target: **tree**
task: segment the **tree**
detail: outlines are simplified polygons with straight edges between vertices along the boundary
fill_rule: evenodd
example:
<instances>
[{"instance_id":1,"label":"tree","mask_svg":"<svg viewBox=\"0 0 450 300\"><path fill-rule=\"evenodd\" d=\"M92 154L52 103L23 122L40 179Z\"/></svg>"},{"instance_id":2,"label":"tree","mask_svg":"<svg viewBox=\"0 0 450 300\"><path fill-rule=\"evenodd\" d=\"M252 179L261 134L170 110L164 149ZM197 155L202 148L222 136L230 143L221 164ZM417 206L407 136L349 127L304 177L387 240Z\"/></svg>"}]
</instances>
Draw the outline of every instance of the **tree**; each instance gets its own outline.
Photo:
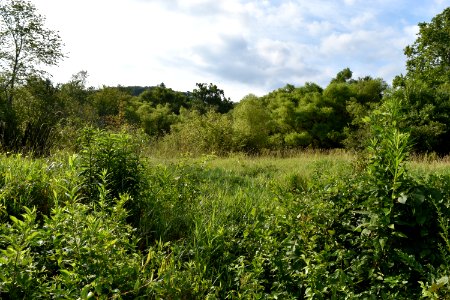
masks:
<instances>
[{"instance_id":1,"label":"tree","mask_svg":"<svg viewBox=\"0 0 450 300\"><path fill-rule=\"evenodd\" d=\"M348 68L346 68L341 71L337 73L336 77L331 80L331 83L344 83L348 81L352 78L352 71Z\"/></svg>"},{"instance_id":2,"label":"tree","mask_svg":"<svg viewBox=\"0 0 450 300\"><path fill-rule=\"evenodd\" d=\"M17 116L17 122L20 130L16 135L16 147L20 147L21 151L34 153L32 155L47 155L55 140L55 129L62 116L62 111L63 107L58 98L58 88L53 86L50 80L45 80L39 77L29 77L26 83L20 86L15 93L14 110Z\"/></svg>"},{"instance_id":3,"label":"tree","mask_svg":"<svg viewBox=\"0 0 450 300\"><path fill-rule=\"evenodd\" d=\"M124 123L125 119L125 113L126 107L133 97L121 89L117 87L110 87L104 86L103 88L90 95L88 99L96 110L100 119L99 120L99 125L102 126L120 127Z\"/></svg>"},{"instance_id":4,"label":"tree","mask_svg":"<svg viewBox=\"0 0 450 300\"><path fill-rule=\"evenodd\" d=\"M87 87L87 81L88 75L86 71L81 71L71 76L71 80L68 82L58 86L58 94L59 100L62 104L62 116L65 124L70 124L78 126L83 126L83 124L93 124L97 114L94 109L93 104L89 102L89 96L95 92L93 87Z\"/></svg>"},{"instance_id":5,"label":"tree","mask_svg":"<svg viewBox=\"0 0 450 300\"><path fill-rule=\"evenodd\" d=\"M217 86L211 83L208 85L205 83L197 83L197 89L194 89L191 95L191 99L193 108L196 109L202 113L204 113L209 110L212 109L220 113L226 113L232 109L233 105L232 101L228 98L226 98L223 90L218 88Z\"/></svg>"},{"instance_id":6,"label":"tree","mask_svg":"<svg viewBox=\"0 0 450 300\"><path fill-rule=\"evenodd\" d=\"M183 153L202 154L214 153L219 155L227 153L232 149L233 142L232 129L232 119L230 114L223 114L213 111L209 111L203 114L196 110L189 110L182 108L180 112L179 122L171 126L171 132L163 137L162 144L164 151L169 153L175 149L179 152Z\"/></svg>"},{"instance_id":7,"label":"tree","mask_svg":"<svg viewBox=\"0 0 450 300\"><path fill-rule=\"evenodd\" d=\"M406 47L404 52L407 57L407 77L412 77L423 80L432 85L439 85L445 82L450 82L450 7L434 17L430 23L423 22L418 24L419 28L418 39L411 45Z\"/></svg>"},{"instance_id":8,"label":"tree","mask_svg":"<svg viewBox=\"0 0 450 300\"><path fill-rule=\"evenodd\" d=\"M346 101L346 110L349 116L349 121L344 130L346 137L343 143L347 148L358 149L363 149L365 145L365 141L370 138L370 133L368 123L364 121L367 116L382 103L383 96L385 95L388 85L381 78L374 79L369 76L353 80L349 86L351 93L350 99Z\"/></svg>"},{"instance_id":9,"label":"tree","mask_svg":"<svg viewBox=\"0 0 450 300\"><path fill-rule=\"evenodd\" d=\"M155 107L151 107L149 104L145 103L138 108L136 112L141 122L141 126L148 135L153 136L162 136L170 132L170 128L172 124L174 124L177 119L177 117L172 111L169 104L167 102L165 105L159 104Z\"/></svg>"},{"instance_id":10,"label":"tree","mask_svg":"<svg viewBox=\"0 0 450 300\"><path fill-rule=\"evenodd\" d=\"M45 18L38 13L35 7L31 2L24 0L3 0L0 5L0 77L2 80L2 89L6 102L8 108L12 108L15 87L31 75L41 75L46 73L38 68L42 65L56 65L64 56L61 49L62 45L61 39L57 32L45 28L44 24Z\"/></svg>"},{"instance_id":11,"label":"tree","mask_svg":"<svg viewBox=\"0 0 450 300\"><path fill-rule=\"evenodd\" d=\"M233 136L237 150L241 151L258 152L267 146L268 138L270 131L271 124L270 115L259 98L251 94L244 97L236 106L232 111L233 121Z\"/></svg>"},{"instance_id":12,"label":"tree","mask_svg":"<svg viewBox=\"0 0 450 300\"><path fill-rule=\"evenodd\" d=\"M413 44L406 47L404 52L407 57L406 67L407 71L406 76L397 76L393 85L398 89L396 97L402 100L405 113L404 127L408 129L415 144L415 150L422 151L435 151L445 155L450 149L450 129L448 125L450 121L450 8L445 8L443 12L437 15L428 23L419 23L419 32L416 40Z\"/></svg>"},{"instance_id":13,"label":"tree","mask_svg":"<svg viewBox=\"0 0 450 300\"><path fill-rule=\"evenodd\" d=\"M154 87L148 88L142 92L139 96L140 100L144 103L150 104L155 108L158 104L163 106L168 105L173 113L179 114L181 106L187 107L187 97L184 93L176 91L166 87L163 82L159 85Z\"/></svg>"}]
</instances>

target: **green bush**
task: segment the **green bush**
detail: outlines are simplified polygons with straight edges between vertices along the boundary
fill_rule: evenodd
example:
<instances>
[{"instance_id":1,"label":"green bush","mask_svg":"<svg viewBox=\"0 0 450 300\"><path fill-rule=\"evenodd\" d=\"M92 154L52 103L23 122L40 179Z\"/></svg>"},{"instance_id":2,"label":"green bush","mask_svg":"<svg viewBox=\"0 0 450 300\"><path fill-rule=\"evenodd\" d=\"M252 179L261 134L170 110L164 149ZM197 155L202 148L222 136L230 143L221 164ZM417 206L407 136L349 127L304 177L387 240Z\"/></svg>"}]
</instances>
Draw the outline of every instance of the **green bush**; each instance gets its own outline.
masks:
<instances>
[{"instance_id":1,"label":"green bush","mask_svg":"<svg viewBox=\"0 0 450 300\"><path fill-rule=\"evenodd\" d=\"M133 198L138 197L141 180L141 165L139 156L138 145L129 134L121 133L110 133L105 131L86 128L79 141L80 149L80 164L81 170L80 175L83 181L83 191L88 199L96 198L98 191L98 185L100 182L101 175L105 169L107 173L107 188L113 197L119 197L120 194L127 193Z\"/></svg>"},{"instance_id":2,"label":"green bush","mask_svg":"<svg viewBox=\"0 0 450 300\"><path fill-rule=\"evenodd\" d=\"M233 122L232 126L233 132L232 138L234 143L235 150L253 153L259 153L260 151L268 146L268 138L272 126L270 116L261 100L259 100L255 95L246 95L232 111Z\"/></svg>"},{"instance_id":3,"label":"green bush","mask_svg":"<svg viewBox=\"0 0 450 300\"><path fill-rule=\"evenodd\" d=\"M143 191L139 200L134 201L133 217L136 221L135 225L143 242L147 245L152 244L155 240L170 241L188 237L194 225L193 221L197 210L200 182L197 173L202 171L194 166L185 166L180 164L167 167L157 166L147 170L146 175L146 189Z\"/></svg>"},{"instance_id":4,"label":"green bush","mask_svg":"<svg viewBox=\"0 0 450 300\"><path fill-rule=\"evenodd\" d=\"M229 153L233 146L232 133L232 121L230 115L223 115L216 112L210 111L203 115L195 111L189 111L182 109L180 113L180 122L172 125L170 134L163 137L157 144L159 151L166 155L173 156L181 154L190 153L197 155L202 154L209 154L214 153L219 155Z\"/></svg>"},{"instance_id":5,"label":"green bush","mask_svg":"<svg viewBox=\"0 0 450 300\"><path fill-rule=\"evenodd\" d=\"M18 217L22 212L23 206L36 207L38 215L40 216L49 214L50 210L53 205L51 186L51 175L57 166L57 162L48 164L43 160L34 160L28 157L23 157L21 154L8 156L6 155L0 155L0 204L4 207L6 214ZM0 214L0 221L2 219Z\"/></svg>"},{"instance_id":6,"label":"green bush","mask_svg":"<svg viewBox=\"0 0 450 300\"><path fill-rule=\"evenodd\" d=\"M441 210L441 215L448 216L449 210L445 200L448 194L448 189L438 187L435 181L412 177L405 166L411 146L408 133L400 132L397 126L399 118L399 103L397 99L389 99L380 109L373 112L368 120L370 125L372 138L367 149L365 168L346 181L338 180L311 188L312 193L306 196L313 211L303 209L299 214L314 224L308 227L320 227L308 239L318 241L308 243L304 256L308 263L308 276L305 280L306 290L305 295L308 299L341 297L358 298L406 299L417 298L421 295L421 289L428 291L432 290L433 284L418 284L433 278L443 284L446 273L432 271L446 262L448 255L443 246L439 246L440 241L444 246L448 237L438 217ZM310 232L304 224L304 233ZM320 209L321 215L314 212Z\"/></svg>"},{"instance_id":7,"label":"green bush","mask_svg":"<svg viewBox=\"0 0 450 300\"><path fill-rule=\"evenodd\" d=\"M133 228L126 224L127 211L123 207L129 199L126 195L114 200L110 198L103 184L99 184L99 197L95 204L84 204L79 201L81 195L79 189L66 187L66 192L60 196L55 190L54 197L55 205L49 216L45 216L42 224L36 223L36 210L26 209L21 218L11 217L10 223L3 223L0 228L0 264L2 268L0 275L0 297L10 299L18 299L79 298L86 299L95 297L100 299L115 298L135 298L144 295L154 276L153 271L145 271L151 265L137 249L137 242Z\"/></svg>"},{"instance_id":8,"label":"green bush","mask_svg":"<svg viewBox=\"0 0 450 300\"><path fill-rule=\"evenodd\" d=\"M450 233L450 175L422 175L410 172L407 163L411 146L409 134L398 129L400 103L393 97L365 119L371 139L353 172L335 162L335 157L311 160L312 172L289 168L289 172L279 175L280 165L233 160L240 165L235 171L208 167L210 156L200 162L190 160L162 165L140 160L137 143L127 135L91 130L85 132L80 143L80 153L69 157L68 163L59 163L57 157L41 160L33 160L20 156L0 157L1 218L0 233L0 298L42 298L205 299L413 299L421 298L444 299L449 297Z\"/></svg>"}]
</instances>

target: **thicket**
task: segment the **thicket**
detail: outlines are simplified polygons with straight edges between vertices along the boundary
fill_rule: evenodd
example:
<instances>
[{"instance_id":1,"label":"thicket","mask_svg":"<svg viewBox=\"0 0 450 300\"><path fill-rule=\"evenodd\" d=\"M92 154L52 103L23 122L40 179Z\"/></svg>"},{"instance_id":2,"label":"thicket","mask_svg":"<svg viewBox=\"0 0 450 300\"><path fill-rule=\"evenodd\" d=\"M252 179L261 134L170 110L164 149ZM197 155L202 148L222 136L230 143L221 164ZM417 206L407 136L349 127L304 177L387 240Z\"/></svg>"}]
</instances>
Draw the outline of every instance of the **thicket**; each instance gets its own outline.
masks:
<instances>
[{"instance_id":1,"label":"thicket","mask_svg":"<svg viewBox=\"0 0 450 300\"><path fill-rule=\"evenodd\" d=\"M428 23L420 23L417 40L405 49L407 71L405 75L396 76L391 87L380 78L364 77L353 79L351 69L346 68L336 74L325 88L313 83L306 83L302 86L287 85L260 97L250 94L235 104L225 96L225 92L214 84L198 83L192 91L175 91L162 84L150 87L106 87L94 88L86 86L87 72L81 71L68 82L56 85L46 78L46 73L38 66L55 64L64 57L61 51L62 43L57 33L44 27L45 18L38 14L33 4L25 0L9 0L0 6L1 37L0 104L0 147L3 151L29 153L38 156L45 156L58 149L76 148L75 142L80 136L80 130L87 126L119 132L124 129L145 132L156 152L191 153L200 154L208 153L225 154L231 152L260 153L293 149L324 149L343 148L361 150L365 140L369 139L369 129L363 119L381 106L392 95L398 98L403 98L401 110L404 117L398 125L403 130L409 131L415 152L435 152L440 155L446 155L450 150L449 138L450 94L447 72L450 64L446 42L449 38L450 8L445 9ZM21 44L28 47L17 48Z\"/></svg>"},{"instance_id":2,"label":"thicket","mask_svg":"<svg viewBox=\"0 0 450 300\"><path fill-rule=\"evenodd\" d=\"M401 109L404 117L399 124L400 128L410 131L414 152L435 152L442 155L447 153L448 98L446 87L436 89L421 81L400 77L394 82L396 87L388 87L384 80L367 77L353 80L349 69L345 69L336 76L325 89L313 83L298 87L289 84L262 97L249 95L233 105L216 86L198 84L203 90L190 93L177 92L163 85L147 88L137 96L132 95L134 89L122 87L105 87L97 89L85 87L87 73L78 74L68 83L55 86L48 80L32 77L16 91L12 114L6 122L13 135L0 134L2 151L29 153L38 156L44 156L61 149L76 149L76 141L81 137L81 133L86 126L118 132L125 130L137 134L145 133L148 143L153 145L154 154L162 153L176 155L181 153L225 155L234 152L242 152L251 154L300 149L326 149L343 148L360 151L370 134L364 118L382 105L385 99L393 95L398 98L403 98ZM8 115L6 110L0 117Z\"/></svg>"},{"instance_id":3,"label":"thicket","mask_svg":"<svg viewBox=\"0 0 450 300\"><path fill-rule=\"evenodd\" d=\"M448 124L449 119L448 56L442 55L441 36L448 36L450 9L446 9L429 23L420 23L419 39L404 51L408 58L406 75L397 77L391 88L382 80L369 77L353 79L350 68L340 71L325 89L311 82L299 87L288 85L261 97L249 95L234 105L216 85L199 83L192 92L178 92L161 85L154 87L104 87L97 89L86 87L86 72L77 73L70 82L56 86L31 66L19 65L24 69L1 70L0 117L0 241L0 297L8 299L89 298L114 299L385 299L450 298L449 270L450 258L450 176L411 172L406 165L411 151L434 151L443 155L449 151ZM210 166L204 153L222 155L237 152L253 154L310 148L330 149L344 147L360 150L357 163L334 169L336 158L316 161L312 173L291 172L277 179L273 175L275 167L248 167L240 172ZM18 0L0 4L1 24L19 18L30 18L32 27L19 31L26 42L29 31L37 29L53 39L41 41L49 57L28 53L30 61L53 65L61 57L59 37L41 27L43 20L28 1ZM202 158L195 162L180 159L174 163L153 164L148 154L194 154ZM7 47L13 47L5 30L0 37ZM0 54L0 59L12 57Z\"/></svg>"},{"instance_id":4,"label":"thicket","mask_svg":"<svg viewBox=\"0 0 450 300\"><path fill-rule=\"evenodd\" d=\"M448 216L450 212L448 175L412 175L406 166L411 145L410 134L399 129L401 121L401 99L392 97L365 119L371 137L363 156L352 168L348 165L333 171L329 162L317 161L311 176L292 173L275 180L272 168L245 168L244 174L208 166L208 156L196 163L171 163L157 166L140 155L138 140L127 134L93 130L87 130L76 154L61 153L41 160L19 155L2 155L0 162L0 207L2 224L0 228L0 295L4 298L79 298L222 299L226 298L341 299L364 298L414 299L421 298L441 299L450 296L448 276L450 254Z\"/></svg>"}]
</instances>

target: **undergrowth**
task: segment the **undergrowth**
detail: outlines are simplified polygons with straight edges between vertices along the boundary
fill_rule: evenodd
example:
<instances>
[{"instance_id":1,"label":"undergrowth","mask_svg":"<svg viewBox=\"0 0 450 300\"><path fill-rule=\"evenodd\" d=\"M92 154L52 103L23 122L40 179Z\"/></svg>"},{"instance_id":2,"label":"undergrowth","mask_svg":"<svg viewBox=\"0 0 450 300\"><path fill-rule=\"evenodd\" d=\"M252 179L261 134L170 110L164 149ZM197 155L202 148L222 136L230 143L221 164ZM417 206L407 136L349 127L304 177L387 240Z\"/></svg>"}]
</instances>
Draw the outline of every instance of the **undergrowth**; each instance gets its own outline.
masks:
<instances>
[{"instance_id":1,"label":"undergrowth","mask_svg":"<svg viewBox=\"0 0 450 300\"><path fill-rule=\"evenodd\" d=\"M366 119L372 137L359 161L352 166L347 160L341 164L333 157L310 158L307 170L303 164L281 172L277 160L263 165L242 157L235 157L230 168L217 164L213 156L160 163L141 157L140 145L130 134L88 130L81 135L78 153L45 159L34 159L17 155L0 155L0 297L8 299L88 298L105 299L386 299L449 299L450 230L449 220L450 178L445 174L423 174L410 171L408 161L411 143L408 132L399 131L397 124L401 121L397 99L391 99Z\"/></svg>"}]
</instances>

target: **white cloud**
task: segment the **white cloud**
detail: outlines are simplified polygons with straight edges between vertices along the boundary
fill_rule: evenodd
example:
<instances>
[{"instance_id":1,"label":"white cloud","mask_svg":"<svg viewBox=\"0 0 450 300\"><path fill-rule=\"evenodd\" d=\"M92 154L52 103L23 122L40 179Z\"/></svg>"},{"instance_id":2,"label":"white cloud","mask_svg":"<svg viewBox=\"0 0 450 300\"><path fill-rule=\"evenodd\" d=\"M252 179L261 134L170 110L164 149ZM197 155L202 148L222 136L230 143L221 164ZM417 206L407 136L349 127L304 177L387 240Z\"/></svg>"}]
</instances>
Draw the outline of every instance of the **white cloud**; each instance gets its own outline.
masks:
<instances>
[{"instance_id":1,"label":"white cloud","mask_svg":"<svg viewBox=\"0 0 450 300\"><path fill-rule=\"evenodd\" d=\"M354 32L339 34L335 33L323 39L321 46L321 53L331 58L347 57L353 60L376 59L386 57L390 54L385 52L386 48L380 46L386 42L389 38L389 33L386 31L373 31L362 30Z\"/></svg>"},{"instance_id":2,"label":"white cloud","mask_svg":"<svg viewBox=\"0 0 450 300\"><path fill-rule=\"evenodd\" d=\"M436 0L434 1L436 5L443 5L441 4L447 3L448 5L448 0Z\"/></svg>"},{"instance_id":3,"label":"white cloud","mask_svg":"<svg viewBox=\"0 0 450 300\"><path fill-rule=\"evenodd\" d=\"M404 70L403 48L414 41L418 22L426 20L442 10L450 2L439 0L426 4L418 0L383 0L371 1L345 0L341 1L329 0L314 1L300 0L229 0L225 1L209 0L64 0L33 0L39 10L47 16L49 28L59 29L70 56L59 67L52 69L55 81L68 81L71 75L81 70L88 70L92 85L151 85L165 82L167 86L180 90L192 90L197 82L212 82L218 84L235 102L248 93L264 93L287 83L302 84L309 80L325 86L338 71L350 66L356 76L381 76L388 81Z\"/></svg>"},{"instance_id":4,"label":"white cloud","mask_svg":"<svg viewBox=\"0 0 450 300\"><path fill-rule=\"evenodd\" d=\"M354 5L355 4L357 0L344 0L344 3L347 5Z\"/></svg>"},{"instance_id":5,"label":"white cloud","mask_svg":"<svg viewBox=\"0 0 450 300\"><path fill-rule=\"evenodd\" d=\"M349 23L351 27L355 28L359 28L363 26L365 26L370 22L374 20L375 18L374 14L371 12L366 11L361 14L354 17L350 19Z\"/></svg>"},{"instance_id":6,"label":"white cloud","mask_svg":"<svg viewBox=\"0 0 450 300\"><path fill-rule=\"evenodd\" d=\"M312 36L318 36L331 31L333 27L333 26L330 22L326 21L317 21L313 20L315 21L309 22L306 25L306 26L309 35Z\"/></svg>"}]
</instances>

